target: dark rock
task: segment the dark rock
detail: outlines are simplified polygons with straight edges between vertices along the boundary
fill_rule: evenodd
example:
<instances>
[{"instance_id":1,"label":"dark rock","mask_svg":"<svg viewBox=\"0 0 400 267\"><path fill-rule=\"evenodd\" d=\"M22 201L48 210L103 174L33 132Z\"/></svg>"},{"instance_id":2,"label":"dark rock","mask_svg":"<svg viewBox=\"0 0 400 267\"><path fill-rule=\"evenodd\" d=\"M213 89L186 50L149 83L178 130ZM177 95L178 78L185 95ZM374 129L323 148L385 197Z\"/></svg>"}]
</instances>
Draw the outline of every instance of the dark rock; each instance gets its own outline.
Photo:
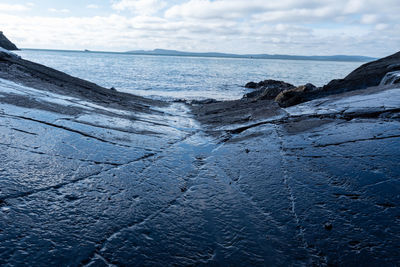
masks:
<instances>
[{"instance_id":1,"label":"dark rock","mask_svg":"<svg viewBox=\"0 0 400 267\"><path fill-rule=\"evenodd\" d=\"M286 107L298 104L307 101L307 98L308 94L312 93L317 91L319 89L317 87L310 83L292 89L286 90L280 93L276 96L275 101L282 107Z\"/></svg>"},{"instance_id":2,"label":"dark rock","mask_svg":"<svg viewBox=\"0 0 400 267\"><path fill-rule=\"evenodd\" d=\"M272 80L265 80L258 83L251 82L245 85L246 88L258 89L257 90L244 95L243 98L245 98L257 100L269 100L273 99L280 93L285 90L291 89L295 87L293 85L282 81Z\"/></svg>"},{"instance_id":3,"label":"dark rock","mask_svg":"<svg viewBox=\"0 0 400 267\"><path fill-rule=\"evenodd\" d=\"M298 87L299 90L303 92L312 92L317 90L317 87L314 85L310 83L306 83L308 84Z\"/></svg>"},{"instance_id":4,"label":"dark rock","mask_svg":"<svg viewBox=\"0 0 400 267\"><path fill-rule=\"evenodd\" d=\"M286 107L330 95L352 91L380 85L382 80L386 74L400 70L400 52L399 52L390 56L371 62L365 64L356 69L343 79L337 79L333 80L321 88L316 88L312 86L305 86L305 88L300 88L300 87L280 93L274 100L282 107ZM395 77L391 84L395 84L399 82Z\"/></svg>"},{"instance_id":5,"label":"dark rock","mask_svg":"<svg viewBox=\"0 0 400 267\"><path fill-rule=\"evenodd\" d=\"M111 87L110 90L115 91L117 91L115 87Z\"/></svg>"},{"instance_id":6,"label":"dark rock","mask_svg":"<svg viewBox=\"0 0 400 267\"><path fill-rule=\"evenodd\" d=\"M71 96L86 100L93 101L98 104L113 108L139 111L148 110L148 106L166 106L165 102L153 100L138 96L121 92L111 90L100 86L96 84L67 74L34 62L22 59L17 55L8 51L0 52L0 78L10 80L35 89L43 91L49 91L53 93ZM53 110L51 106L44 106L40 103L36 103L32 100L20 104L29 107L34 103L42 108Z\"/></svg>"},{"instance_id":7,"label":"dark rock","mask_svg":"<svg viewBox=\"0 0 400 267\"><path fill-rule=\"evenodd\" d=\"M4 32L0 31L0 47L1 47L8 50L19 50L16 46L16 45L11 42L3 33Z\"/></svg>"},{"instance_id":8,"label":"dark rock","mask_svg":"<svg viewBox=\"0 0 400 267\"><path fill-rule=\"evenodd\" d=\"M360 89L379 85L383 78L387 73L395 71L400 69L400 52L399 52L387 57L371 62L365 64L356 69L343 79L339 79L333 80L323 87L323 92L338 93Z\"/></svg>"},{"instance_id":9,"label":"dark rock","mask_svg":"<svg viewBox=\"0 0 400 267\"><path fill-rule=\"evenodd\" d=\"M253 82L250 82L245 85L246 88L255 89L257 88L257 83Z\"/></svg>"},{"instance_id":10,"label":"dark rock","mask_svg":"<svg viewBox=\"0 0 400 267\"><path fill-rule=\"evenodd\" d=\"M191 106L187 110L182 104L175 107L110 90L26 61L1 57L0 53L0 77L11 77L28 85L85 100L70 103L88 106L78 115L59 113L61 105L54 112L39 110L36 103L43 99L55 104L66 98L44 94L28 88L22 91L28 95L6 93L18 92L21 88L1 80L0 109L2 145L0 151L1 199L8 203L0 204L0 266L38 265L97 266L114 263L122 266L145 265L207 265L280 266L395 266L399 261L400 206L398 195L400 121L376 117L379 111L400 112L400 92L383 87L354 91L307 104L293 113L282 110L275 101L238 100ZM28 98L23 109L6 103L11 97ZM362 116L373 111L373 119L342 120L341 115ZM318 89L306 84L296 90L304 94L315 93ZM357 96L357 101L346 101L350 95ZM115 103L111 107L105 101Z\"/></svg>"},{"instance_id":11,"label":"dark rock","mask_svg":"<svg viewBox=\"0 0 400 267\"><path fill-rule=\"evenodd\" d=\"M267 80L261 81L257 83L253 82L250 82L245 85L246 88L257 89L267 88L284 87L294 87L293 85L285 82L276 80L269 79Z\"/></svg>"}]
</instances>

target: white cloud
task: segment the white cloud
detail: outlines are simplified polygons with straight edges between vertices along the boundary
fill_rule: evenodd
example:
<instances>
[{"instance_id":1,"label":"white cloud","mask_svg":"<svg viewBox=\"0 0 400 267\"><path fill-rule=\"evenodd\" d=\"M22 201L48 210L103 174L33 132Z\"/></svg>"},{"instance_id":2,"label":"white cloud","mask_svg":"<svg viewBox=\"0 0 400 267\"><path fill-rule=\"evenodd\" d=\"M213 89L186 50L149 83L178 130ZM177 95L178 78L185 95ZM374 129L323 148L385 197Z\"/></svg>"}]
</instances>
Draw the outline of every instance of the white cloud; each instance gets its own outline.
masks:
<instances>
[{"instance_id":1,"label":"white cloud","mask_svg":"<svg viewBox=\"0 0 400 267\"><path fill-rule=\"evenodd\" d=\"M118 14L105 16L85 17L72 17L72 12L64 14L58 10L58 17L28 16L16 16L9 12L0 12L0 24L10 37L20 41L20 47L67 49L79 49L125 51L135 49L147 49L160 48L199 51L212 51L242 53L318 54L361 54L375 56L381 56L395 52L400 46L400 24L398 17L400 6L397 0L383 0L379 2L371 0L281 0L277 1L255 0L174 0L175 6L162 0L115 0L110 11Z\"/></svg>"},{"instance_id":2,"label":"white cloud","mask_svg":"<svg viewBox=\"0 0 400 267\"><path fill-rule=\"evenodd\" d=\"M252 18L260 22L273 22L277 23L286 22L291 22L299 24L321 22L327 23L338 22L351 23L356 16L368 15L363 19L362 23L377 23L372 19L378 13L383 14L388 18L398 16L400 9L400 2L397 0L383 0L379 1L371 0L327 0L323 1L311 0L282 0L276 1L254 0L189 0L177 5L175 5L166 10L165 17L169 19L199 19L206 20L210 19L237 20L243 20L247 21Z\"/></svg>"},{"instance_id":3,"label":"white cloud","mask_svg":"<svg viewBox=\"0 0 400 267\"><path fill-rule=\"evenodd\" d=\"M386 29L390 26L389 25L382 23L380 23L376 25L375 28L376 30L381 31Z\"/></svg>"},{"instance_id":4,"label":"white cloud","mask_svg":"<svg viewBox=\"0 0 400 267\"><path fill-rule=\"evenodd\" d=\"M113 9L119 11L128 10L134 13L134 14L145 15L153 14L164 8L166 6L166 2L165 2L161 0L121 0L113 3L112 6Z\"/></svg>"},{"instance_id":5,"label":"white cloud","mask_svg":"<svg viewBox=\"0 0 400 267\"><path fill-rule=\"evenodd\" d=\"M68 13L71 11L68 9L61 9L49 8L48 11L55 13Z\"/></svg>"},{"instance_id":6,"label":"white cloud","mask_svg":"<svg viewBox=\"0 0 400 267\"><path fill-rule=\"evenodd\" d=\"M209 0L191 0L182 4L173 6L166 11L166 17L174 18L179 17L206 18L204 19L213 18L245 18L249 15L255 15L260 13L280 10L281 11L296 9L306 9L310 6L317 8L321 6L321 1L311 0L284 0L276 1L254 0L217 0L213 1Z\"/></svg>"},{"instance_id":7,"label":"white cloud","mask_svg":"<svg viewBox=\"0 0 400 267\"><path fill-rule=\"evenodd\" d=\"M372 24L377 22L378 18L376 14L365 14L367 15L363 15L361 19L361 22L365 24Z\"/></svg>"},{"instance_id":8,"label":"white cloud","mask_svg":"<svg viewBox=\"0 0 400 267\"><path fill-rule=\"evenodd\" d=\"M361 0L351 0L346 2L344 6L345 6L344 11L344 12L349 14L354 13L360 12L363 7L363 6L365 3L365 1Z\"/></svg>"},{"instance_id":9,"label":"white cloud","mask_svg":"<svg viewBox=\"0 0 400 267\"><path fill-rule=\"evenodd\" d=\"M88 9L96 9L100 8L98 5L94 4L90 4L86 6Z\"/></svg>"},{"instance_id":10,"label":"white cloud","mask_svg":"<svg viewBox=\"0 0 400 267\"><path fill-rule=\"evenodd\" d=\"M29 10L29 6L31 5L27 5L13 4L1 4L0 2L0 11L3 12L11 12L16 11L20 12L21 11L25 11Z\"/></svg>"},{"instance_id":11,"label":"white cloud","mask_svg":"<svg viewBox=\"0 0 400 267\"><path fill-rule=\"evenodd\" d=\"M176 5L167 10L165 14L167 18L177 18L181 17L200 18L204 19L217 18L222 19L231 18L238 18L244 16L250 12L255 12L259 11L259 9L264 7L265 5L260 4L260 1L244 1L230 0L232 1L224 0L214 1L214 2L207 0L191 0L180 5ZM274 0L269 2L275 2Z\"/></svg>"}]
</instances>

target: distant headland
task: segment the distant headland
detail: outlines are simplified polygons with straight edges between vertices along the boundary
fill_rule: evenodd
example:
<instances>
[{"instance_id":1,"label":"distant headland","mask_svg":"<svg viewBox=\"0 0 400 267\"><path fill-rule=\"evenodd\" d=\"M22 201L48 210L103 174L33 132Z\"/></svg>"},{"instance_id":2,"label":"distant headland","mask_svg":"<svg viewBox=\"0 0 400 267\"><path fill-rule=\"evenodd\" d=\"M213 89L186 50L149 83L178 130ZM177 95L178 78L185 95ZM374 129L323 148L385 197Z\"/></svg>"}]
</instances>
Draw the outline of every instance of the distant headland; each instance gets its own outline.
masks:
<instances>
[{"instance_id":1,"label":"distant headland","mask_svg":"<svg viewBox=\"0 0 400 267\"><path fill-rule=\"evenodd\" d=\"M281 55L259 54L235 54L212 52L186 52L182 51L161 49L147 50L135 50L124 52L98 51L86 49L82 50L69 50L47 49L39 49L23 48L23 50L53 51L72 52L95 53L123 54L134 55L141 55L164 56L174 56L189 57L193 57L226 58L232 58L255 59L268 59L291 60L299 60L322 61L331 61L354 62L368 62L376 60L376 58L365 56L340 55L324 56L312 56L290 55Z\"/></svg>"},{"instance_id":2,"label":"distant headland","mask_svg":"<svg viewBox=\"0 0 400 267\"><path fill-rule=\"evenodd\" d=\"M201 57L208 57L231 58L242 58L265 59L272 59L295 60L301 60L334 61L347 61L366 62L375 60L376 58L364 56L337 55L327 56L309 56L293 55L271 54L232 54L228 53L208 52L199 53L197 52L186 52L174 50L158 49L152 50L136 50L125 52L129 54L148 55L178 56Z\"/></svg>"}]
</instances>

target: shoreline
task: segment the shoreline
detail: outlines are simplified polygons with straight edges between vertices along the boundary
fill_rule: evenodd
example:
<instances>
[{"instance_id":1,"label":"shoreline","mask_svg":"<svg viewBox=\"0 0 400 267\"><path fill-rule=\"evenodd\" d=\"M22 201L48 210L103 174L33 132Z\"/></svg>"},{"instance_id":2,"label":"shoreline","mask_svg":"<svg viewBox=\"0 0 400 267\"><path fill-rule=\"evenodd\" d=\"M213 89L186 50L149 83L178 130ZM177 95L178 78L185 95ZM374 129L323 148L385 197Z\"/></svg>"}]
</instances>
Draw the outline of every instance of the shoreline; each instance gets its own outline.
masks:
<instances>
[{"instance_id":1,"label":"shoreline","mask_svg":"<svg viewBox=\"0 0 400 267\"><path fill-rule=\"evenodd\" d=\"M270 87L277 82L265 82L252 97L229 101L164 102L115 91L38 64L0 53L0 183L0 265L40 265L44 263L55 266L150 265L195 265L200 264L256 266L390 265L399 262L398 243L400 239L399 155L400 147L400 84L372 86L383 73L400 66L382 67L382 61L369 64L358 70L369 70L371 79L360 85L358 75L350 75L344 79L335 81L327 87ZM276 100L280 94L286 96L287 106ZM352 85L344 91L343 84Z\"/></svg>"},{"instance_id":2,"label":"shoreline","mask_svg":"<svg viewBox=\"0 0 400 267\"><path fill-rule=\"evenodd\" d=\"M85 100L112 109L125 110L131 112L158 113L160 108L169 106L174 103L183 103L193 112L196 119L205 125L213 125L218 127L255 121L257 122L263 119L273 117L285 113L284 108L318 99L332 96L336 98L367 94L371 92L378 92L397 87L395 86L379 86L378 82L382 80L385 73L400 69L400 65L392 64L400 59L400 52L391 56L362 65L343 79L333 80L326 85L309 89L302 86L296 87L281 81L268 80L257 83L252 82L248 83L253 92L245 94L241 99L233 100L216 100L212 99L192 100L157 100L102 87L94 83L74 77L57 70L14 56L9 56L0 53L0 78L12 81L35 89ZM360 84L359 80L365 78L365 68L384 70L375 75L371 81ZM21 106L33 106L30 99L9 100L9 104L17 104ZM54 110L53 105L35 103L42 108ZM283 98L285 93L289 96Z\"/></svg>"}]
</instances>

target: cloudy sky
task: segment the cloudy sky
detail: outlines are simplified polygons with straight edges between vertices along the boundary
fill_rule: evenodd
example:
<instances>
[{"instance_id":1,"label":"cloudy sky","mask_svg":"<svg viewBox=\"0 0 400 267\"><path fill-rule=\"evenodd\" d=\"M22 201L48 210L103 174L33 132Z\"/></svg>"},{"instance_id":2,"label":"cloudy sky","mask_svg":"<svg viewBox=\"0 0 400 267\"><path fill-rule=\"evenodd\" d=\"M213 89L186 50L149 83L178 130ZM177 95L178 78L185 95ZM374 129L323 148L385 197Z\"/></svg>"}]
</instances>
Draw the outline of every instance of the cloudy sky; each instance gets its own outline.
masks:
<instances>
[{"instance_id":1,"label":"cloudy sky","mask_svg":"<svg viewBox=\"0 0 400 267\"><path fill-rule=\"evenodd\" d=\"M223 0L68 0L64 1L44 0L0 0L0 29L21 48L80 49L119 51L160 48L202 52L258 53L281 54L317 55L349 54L382 57L400 50L400 0Z\"/></svg>"}]
</instances>

